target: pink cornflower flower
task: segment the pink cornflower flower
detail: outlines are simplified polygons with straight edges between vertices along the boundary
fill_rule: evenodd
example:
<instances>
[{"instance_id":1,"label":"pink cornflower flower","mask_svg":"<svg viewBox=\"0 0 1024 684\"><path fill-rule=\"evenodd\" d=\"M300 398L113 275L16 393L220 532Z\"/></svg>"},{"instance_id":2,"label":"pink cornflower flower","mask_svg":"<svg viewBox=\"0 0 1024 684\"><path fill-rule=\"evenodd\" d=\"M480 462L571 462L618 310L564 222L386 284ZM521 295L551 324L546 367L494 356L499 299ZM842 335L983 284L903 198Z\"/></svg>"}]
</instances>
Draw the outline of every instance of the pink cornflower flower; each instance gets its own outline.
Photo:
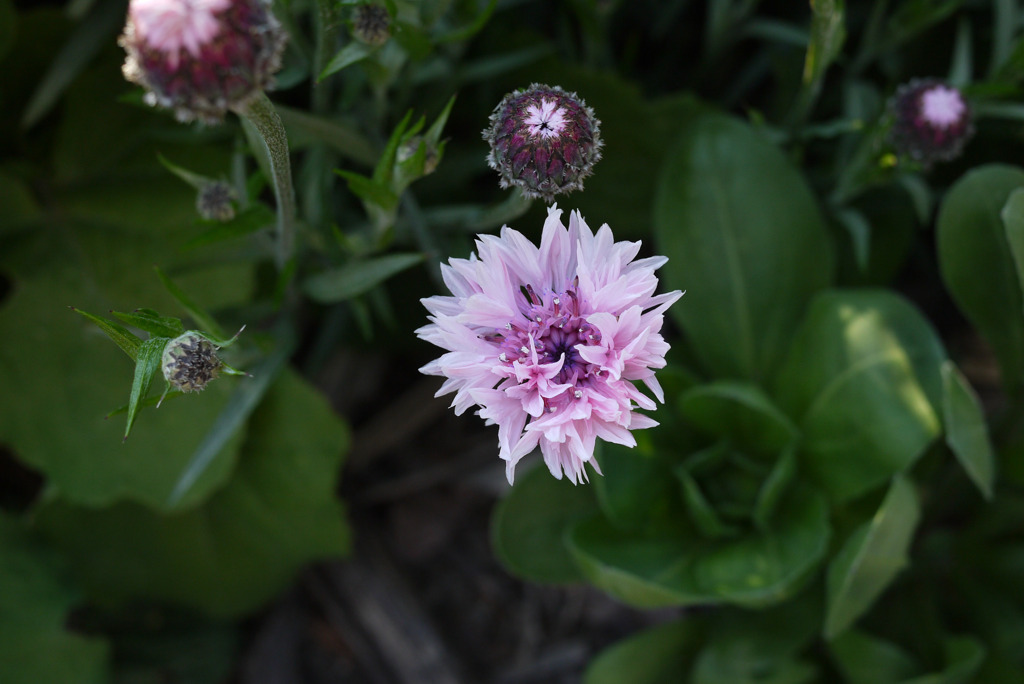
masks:
<instances>
[{"instance_id":1,"label":"pink cornflower flower","mask_svg":"<svg viewBox=\"0 0 1024 684\"><path fill-rule=\"evenodd\" d=\"M516 462L538 446L551 473L559 480L564 472L571 482L587 481L586 462L601 472L593 456L596 438L628 446L637 444L630 431L658 424L634 409L655 410L656 404L634 384L640 381L660 402L665 400L653 369L663 368L669 346L660 334L665 310L683 294L679 291L654 295L658 280L654 273L668 258L656 256L635 261L640 242L615 242L607 224L594 234L577 211L570 214L568 229L561 222L562 211L553 206L549 209L539 248L515 230L503 226L500 236L480 235L470 259L452 259L442 267L443 279L453 295L423 298L431 323L417 330L418 336L448 351L420 371L447 378L436 396L456 392L452 405L458 415L475 406L488 424L498 424L499 456L506 461L506 476L512 484Z\"/></svg>"},{"instance_id":2,"label":"pink cornflower flower","mask_svg":"<svg viewBox=\"0 0 1024 684\"><path fill-rule=\"evenodd\" d=\"M898 152L927 167L936 161L948 161L959 155L964 145L973 133L971 110L962 94L959 90L934 79L912 80L900 87L890 100L888 106L892 122L889 138Z\"/></svg>"},{"instance_id":3,"label":"pink cornflower flower","mask_svg":"<svg viewBox=\"0 0 1024 684\"><path fill-rule=\"evenodd\" d=\"M199 119L208 123L219 123L228 109L239 109L273 85L273 74L279 69L286 36L270 10L270 0L131 0L125 30L119 41L128 54L122 71L128 80L143 86L147 91L145 99L148 104L173 109L178 119L184 121Z\"/></svg>"}]
</instances>

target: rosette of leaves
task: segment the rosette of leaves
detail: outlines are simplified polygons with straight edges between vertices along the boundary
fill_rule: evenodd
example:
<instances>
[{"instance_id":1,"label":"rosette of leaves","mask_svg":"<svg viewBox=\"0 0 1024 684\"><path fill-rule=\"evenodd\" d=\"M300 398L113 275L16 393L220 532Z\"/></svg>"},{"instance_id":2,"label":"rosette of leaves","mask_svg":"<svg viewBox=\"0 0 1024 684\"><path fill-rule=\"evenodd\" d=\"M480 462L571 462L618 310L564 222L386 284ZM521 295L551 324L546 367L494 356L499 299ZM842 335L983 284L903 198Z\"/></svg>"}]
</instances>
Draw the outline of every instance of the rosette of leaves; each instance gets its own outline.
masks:
<instances>
[{"instance_id":1,"label":"rosette of leaves","mask_svg":"<svg viewBox=\"0 0 1024 684\"><path fill-rule=\"evenodd\" d=\"M740 624L751 615L735 610L755 608L786 612L809 593L825 599L784 649L767 629L752 652L771 655L741 671L713 670L738 643L734 627L682 626L649 637L663 645L672 676L641 681L683 681L679 674L689 672L695 681L755 681L754 672L769 672L785 681L814 681L816 669L803 667L799 655L819 634L840 652L848 635L869 635L855 630L879 607L878 599L907 568L922 519L922 495L915 467L922 461L963 470L984 498L993 495L994 465L987 429L975 394L947 355L933 327L911 303L892 291L833 289L832 243L815 200L802 177L769 140L739 121L720 114L696 111L687 121L663 168L654 211L658 251L670 257L663 272L668 286L689 291L672 314L686 336L689 375L679 369L679 355L665 368L666 409L634 450L608 445L597 455L605 476L580 489L535 473L522 479L498 508L493 524L497 552L514 572L537 581L587 581L626 602L640 607L723 605L713 622ZM948 665L979 666L979 645L937 637L936 650L948 649ZM945 667L944 663L915 662L908 656L905 677ZM606 681L595 664L593 681Z\"/></svg>"}]
</instances>

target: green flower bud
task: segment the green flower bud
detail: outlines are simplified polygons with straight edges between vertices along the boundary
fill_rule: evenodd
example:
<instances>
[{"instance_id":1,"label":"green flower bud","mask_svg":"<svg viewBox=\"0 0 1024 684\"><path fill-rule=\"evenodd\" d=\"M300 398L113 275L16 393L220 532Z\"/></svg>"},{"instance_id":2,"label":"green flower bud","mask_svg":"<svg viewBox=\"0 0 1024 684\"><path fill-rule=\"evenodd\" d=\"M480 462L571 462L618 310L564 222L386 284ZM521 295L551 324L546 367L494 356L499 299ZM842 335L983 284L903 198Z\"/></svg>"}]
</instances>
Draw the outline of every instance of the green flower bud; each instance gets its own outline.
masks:
<instances>
[{"instance_id":1,"label":"green flower bud","mask_svg":"<svg viewBox=\"0 0 1024 684\"><path fill-rule=\"evenodd\" d=\"M168 342L163 351L161 366L165 380L176 389L185 392L197 392L203 390L209 381L216 377L224 365L216 354L218 347L204 337L193 332L188 332Z\"/></svg>"}]
</instances>

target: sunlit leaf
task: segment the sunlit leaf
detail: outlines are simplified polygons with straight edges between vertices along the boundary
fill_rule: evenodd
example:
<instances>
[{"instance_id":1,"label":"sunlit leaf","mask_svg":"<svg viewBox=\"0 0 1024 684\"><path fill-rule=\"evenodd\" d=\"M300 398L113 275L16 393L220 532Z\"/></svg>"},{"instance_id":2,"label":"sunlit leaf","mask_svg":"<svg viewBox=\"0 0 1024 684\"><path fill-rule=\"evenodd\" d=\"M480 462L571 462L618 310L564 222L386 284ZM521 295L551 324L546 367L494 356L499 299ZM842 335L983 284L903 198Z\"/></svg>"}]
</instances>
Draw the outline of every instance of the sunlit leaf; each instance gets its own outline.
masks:
<instances>
[{"instance_id":1,"label":"sunlit leaf","mask_svg":"<svg viewBox=\"0 0 1024 684\"><path fill-rule=\"evenodd\" d=\"M992 499L995 474L995 458L985 419L977 396L967 380L952 362L946 362L942 368L944 392L943 411L945 427L946 442L971 479L986 499Z\"/></svg>"}]
</instances>

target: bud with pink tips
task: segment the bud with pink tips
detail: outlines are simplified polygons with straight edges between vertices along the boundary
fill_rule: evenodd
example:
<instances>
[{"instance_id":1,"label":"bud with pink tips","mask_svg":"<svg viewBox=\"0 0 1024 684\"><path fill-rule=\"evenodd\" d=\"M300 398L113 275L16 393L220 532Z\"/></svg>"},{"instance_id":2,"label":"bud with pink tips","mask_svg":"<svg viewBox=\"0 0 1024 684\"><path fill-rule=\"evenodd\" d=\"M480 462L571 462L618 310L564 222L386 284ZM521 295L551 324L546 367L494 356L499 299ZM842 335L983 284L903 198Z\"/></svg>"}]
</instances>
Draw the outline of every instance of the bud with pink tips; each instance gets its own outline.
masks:
<instances>
[{"instance_id":1,"label":"bud with pink tips","mask_svg":"<svg viewBox=\"0 0 1024 684\"><path fill-rule=\"evenodd\" d=\"M145 99L148 104L172 109L180 121L200 120L207 123L219 123L228 110L240 110L273 85L273 76L280 67L281 56L287 38L266 0L131 0L125 30L119 41L128 54L122 71L127 79L147 89Z\"/></svg>"},{"instance_id":2,"label":"bud with pink tips","mask_svg":"<svg viewBox=\"0 0 1024 684\"><path fill-rule=\"evenodd\" d=\"M601 157L600 121L580 97L557 86L533 84L529 88L511 93L501 101L490 117L491 126L482 134L491 147L487 159L490 167L499 172L501 188L518 187L526 198L540 198L550 203L555 195L583 189L583 179L591 174L593 166Z\"/></svg>"},{"instance_id":3,"label":"bud with pink tips","mask_svg":"<svg viewBox=\"0 0 1024 684\"><path fill-rule=\"evenodd\" d=\"M960 90L934 79L915 79L900 87L889 101L889 109L893 122L889 137L897 152L927 167L937 161L948 161L958 156L966 142L973 133L971 109Z\"/></svg>"}]
</instances>

